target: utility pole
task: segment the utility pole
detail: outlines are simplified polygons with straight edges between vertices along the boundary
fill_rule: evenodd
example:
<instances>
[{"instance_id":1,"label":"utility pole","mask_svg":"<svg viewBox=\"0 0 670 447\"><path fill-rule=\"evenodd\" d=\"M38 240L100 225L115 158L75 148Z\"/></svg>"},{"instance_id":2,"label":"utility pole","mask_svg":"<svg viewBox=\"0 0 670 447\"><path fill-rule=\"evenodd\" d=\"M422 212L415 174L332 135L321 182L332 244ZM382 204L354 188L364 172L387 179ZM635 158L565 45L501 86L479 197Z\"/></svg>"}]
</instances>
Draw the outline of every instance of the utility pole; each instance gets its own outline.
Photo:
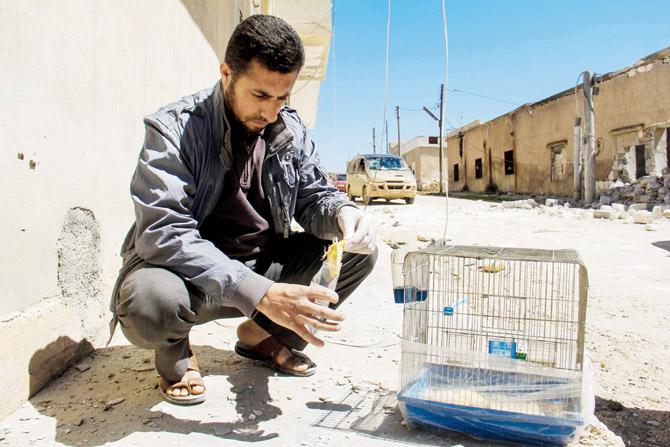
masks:
<instances>
[{"instance_id":1,"label":"utility pole","mask_svg":"<svg viewBox=\"0 0 670 447\"><path fill-rule=\"evenodd\" d=\"M424 106L423 109L428 115L438 122L439 128L439 166L440 172L439 176L440 186L440 193L444 192L443 185L443 136L442 138L443 130L443 106L444 84L441 84L440 91L440 109L439 118L434 115L429 109Z\"/></svg>"},{"instance_id":2,"label":"utility pole","mask_svg":"<svg viewBox=\"0 0 670 447\"><path fill-rule=\"evenodd\" d=\"M440 193L443 193L443 175L444 171L443 166L443 120L444 88L444 84L441 84L440 91L440 104L439 127L439 158L440 180Z\"/></svg>"},{"instance_id":3,"label":"utility pole","mask_svg":"<svg viewBox=\"0 0 670 447\"><path fill-rule=\"evenodd\" d=\"M401 145L400 134L400 117L399 106L396 106L397 125L398 143L398 155L401 156L400 143Z\"/></svg>"},{"instance_id":4,"label":"utility pole","mask_svg":"<svg viewBox=\"0 0 670 447\"><path fill-rule=\"evenodd\" d=\"M373 126L372 131L373 149L373 153L376 153L376 146L375 133L375 129Z\"/></svg>"},{"instance_id":5,"label":"utility pole","mask_svg":"<svg viewBox=\"0 0 670 447\"><path fill-rule=\"evenodd\" d=\"M582 140L581 117L577 116L575 119L573 130L573 149L574 147L573 156L573 200L576 202L580 200L582 196L581 194L582 190L582 172L583 174L582 165L583 167L582 158L582 153L581 148L582 144Z\"/></svg>"},{"instance_id":6,"label":"utility pole","mask_svg":"<svg viewBox=\"0 0 670 447\"><path fill-rule=\"evenodd\" d=\"M585 159L584 168L584 195L585 205L589 206L593 201L595 193L595 185L596 181L595 174L595 131L593 101L593 83L590 71L583 71L583 78L584 104L585 126L585 139L586 141L584 159Z\"/></svg>"}]
</instances>

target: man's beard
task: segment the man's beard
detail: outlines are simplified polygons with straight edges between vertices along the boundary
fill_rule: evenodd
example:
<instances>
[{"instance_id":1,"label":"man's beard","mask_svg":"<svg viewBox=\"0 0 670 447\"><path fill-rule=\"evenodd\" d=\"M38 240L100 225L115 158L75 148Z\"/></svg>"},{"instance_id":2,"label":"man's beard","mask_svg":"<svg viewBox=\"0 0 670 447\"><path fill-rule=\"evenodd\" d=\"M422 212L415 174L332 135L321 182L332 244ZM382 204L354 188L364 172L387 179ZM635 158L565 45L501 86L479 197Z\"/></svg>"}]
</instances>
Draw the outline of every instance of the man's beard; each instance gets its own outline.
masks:
<instances>
[{"instance_id":1,"label":"man's beard","mask_svg":"<svg viewBox=\"0 0 670 447\"><path fill-rule=\"evenodd\" d=\"M261 116L254 115L246 117L242 117L238 116L235 110L236 109L237 99L234 90L235 82L233 80L227 89L224 90L224 97L228 106L229 116L229 120L232 120L237 127L243 129L245 133L249 135L257 134L269 123ZM263 122L266 124L259 128L257 127L251 128L245 123L251 122L252 121L258 121Z\"/></svg>"}]
</instances>

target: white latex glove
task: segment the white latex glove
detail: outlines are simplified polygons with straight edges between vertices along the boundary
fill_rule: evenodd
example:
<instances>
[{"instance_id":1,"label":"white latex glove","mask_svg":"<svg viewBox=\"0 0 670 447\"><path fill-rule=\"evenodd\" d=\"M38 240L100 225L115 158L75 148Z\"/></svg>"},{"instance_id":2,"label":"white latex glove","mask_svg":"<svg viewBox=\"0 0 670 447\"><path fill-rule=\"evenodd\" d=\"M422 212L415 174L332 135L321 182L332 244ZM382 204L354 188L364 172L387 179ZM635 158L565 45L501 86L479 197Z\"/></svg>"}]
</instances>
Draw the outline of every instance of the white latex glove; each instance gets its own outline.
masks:
<instances>
[{"instance_id":1,"label":"white latex glove","mask_svg":"<svg viewBox=\"0 0 670 447\"><path fill-rule=\"evenodd\" d=\"M376 244L377 225L373 217L357 208L352 206L344 206L339 211L337 218L338 225L343 234L343 237L346 242L344 249L348 252L364 254L370 254L374 252Z\"/></svg>"}]
</instances>

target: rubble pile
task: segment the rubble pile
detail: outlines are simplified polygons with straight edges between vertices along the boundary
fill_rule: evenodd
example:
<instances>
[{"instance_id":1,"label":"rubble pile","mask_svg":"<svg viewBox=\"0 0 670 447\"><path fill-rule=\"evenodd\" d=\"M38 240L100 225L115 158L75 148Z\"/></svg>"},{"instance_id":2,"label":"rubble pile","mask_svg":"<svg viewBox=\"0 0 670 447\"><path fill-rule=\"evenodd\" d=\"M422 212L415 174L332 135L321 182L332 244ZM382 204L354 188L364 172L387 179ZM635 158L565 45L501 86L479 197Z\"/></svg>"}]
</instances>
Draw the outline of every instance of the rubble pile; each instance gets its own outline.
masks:
<instances>
[{"instance_id":1,"label":"rubble pile","mask_svg":"<svg viewBox=\"0 0 670 447\"><path fill-rule=\"evenodd\" d=\"M494 208L530 210L535 209L538 214L554 217L569 217L579 219L592 217L596 219L618 220L626 223L643 224L646 231L654 231L658 229L654 224L664 222L670 218L670 204L654 205L647 203L634 203L627 205L620 203L611 203L610 205L596 204L593 210L576 208L571 208L569 201L561 204L562 200L548 198L543 205L538 203L533 199L502 202L501 204L490 205Z\"/></svg>"},{"instance_id":2,"label":"rubble pile","mask_svg":"<svg viewBox=\"0 0 670 447\"><path fill-rule=\"evenodd\" d=\"M597 210L593 210L593 217L601 219L618 220L620 219L637 224L644 224L647 231L656 231L657 227L653 225L659 219L665 218L670 219L670 205L657 205L653 207L652 211L646 211L646 204L632 204L627 207L622 204L613 203L612 205L603 205Z\"/></svg>"},{"instance_id":3,"label":"rubble pile","mask_svg":"<svg viewBox=\"0 0 670 447\"><path fill-rule=\"evenodd\" d=\"M647 204L647 210L652 209L654 205L670 205L670 168L665 168L660 176L646 176L642 177L633 183L626 184L618 180L607 190L602 193L600 197L600 203L604 205L610 205L613 203L622 203L626 205L635 204Z\"/></svg>"}]
</instances>

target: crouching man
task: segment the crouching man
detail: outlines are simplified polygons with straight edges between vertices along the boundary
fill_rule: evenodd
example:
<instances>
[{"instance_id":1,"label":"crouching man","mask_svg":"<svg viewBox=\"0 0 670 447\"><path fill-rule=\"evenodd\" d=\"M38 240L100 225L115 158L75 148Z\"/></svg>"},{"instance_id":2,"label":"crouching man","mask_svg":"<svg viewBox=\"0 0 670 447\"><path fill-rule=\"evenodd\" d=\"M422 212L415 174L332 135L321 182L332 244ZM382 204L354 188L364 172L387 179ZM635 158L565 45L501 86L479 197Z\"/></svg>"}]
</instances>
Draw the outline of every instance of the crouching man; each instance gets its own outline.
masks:
<instances>
[{"instance_id":1,"label":"crouching man","mask_svg":"<svg viewBox=\"0 0 670 447\"><path fill-rule=\"evenodd\" d=\"M313 374L316 366L302 351L309 342L322 347L323 341L309 331L309 325L323 331L337 331L344 316L337 308L369 274L376 260L375 227L371 217L357 208L345 195L329 185L315 147L297 113L285 105L304 61L303 45L297 33L283 19L257 14L240 23L229 40L224 62L220 66L221 80L211 87L166 106L144 120L147 132L131 184L136 220L122 247L124 262L114 291L112 331L119 322L126 337L135 345L155 351L155 366L161 377L160 390L166 400L186 405L203 401L207 393L188 339L192 326L221 318L247 316L237 329L236 353L263 362L269 367L286 374L305 376ZM309 286L311 277L318 271L326 247L336 237L348 240L335 293L325 288ZM294 234L290 228L293 217L306 231ZM317 299L329 301L330 308L313 303Z\"/></svg>"}]
</instances>

